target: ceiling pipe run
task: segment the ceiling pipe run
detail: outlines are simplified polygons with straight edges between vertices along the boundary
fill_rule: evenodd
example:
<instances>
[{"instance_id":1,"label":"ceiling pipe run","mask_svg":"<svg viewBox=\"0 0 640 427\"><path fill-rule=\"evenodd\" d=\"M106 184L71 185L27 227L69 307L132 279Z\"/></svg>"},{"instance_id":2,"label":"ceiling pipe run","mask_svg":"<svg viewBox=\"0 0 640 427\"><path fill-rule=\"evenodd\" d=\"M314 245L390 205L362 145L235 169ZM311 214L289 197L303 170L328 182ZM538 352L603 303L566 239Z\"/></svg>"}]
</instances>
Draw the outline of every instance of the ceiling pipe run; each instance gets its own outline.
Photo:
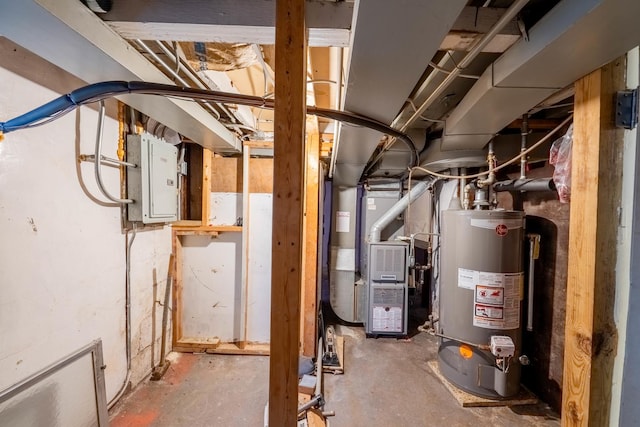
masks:
<instances>
[{"instance_id":1,"label":"ceiling pipe run","mask_svg":"<svg viewBox=\"0 0 640 427\"><path fill-rule=\"evenodd\" d=\"M640 27L636 22L640 12L640 3L636 0L562 0L529 30L529 42L521 39L508 50L490 66L446 120L442 143L442 150L475 149L484 147L489 140L520 115L544 102L546 106L572 95L571 85L578 79L626 53L640 42ZM544 100L550 97L551 101Z\"/></svg>"},{"instance_id":2,"label":"ceiling pipe run","mask_svg":"<svg viewBox=\"0 0 640 427\"><path fill-rule=\"evenodd\" d=\"M420 116L433 102L441 96L453 80L460 76L463 70L470 65L472 61L476 58L491 41L521 10L530 0L517 0L507 9L502 17L496 23L473 47L467 54L449 74L441 84L420 106L401 128L402 132L406 131Z\"/></svg>"},{"instance_id":3,"label":"ceiling pipe run","mask_svg":"<svg viewBox=\"0 0 640 427\"><path fill-rule=\"evenodd\" d=\"M419 107L415 111L411 116L400 128L401 132L405 132L410 126L416 122L425 111L428 108L437 100L438 100L453 81L460 76L464 69L469 66L472 62L504 27L515 18L515 17L530 0L516 0L505 12L502 16L496 23L470 50L458 64L446 77L441 83ZM371 161L365 170L365 174L373 168L395 141L392 137L385 145L375 158ZM403 110L397 117L402 114Z\"/></svg>"}]
</instances>

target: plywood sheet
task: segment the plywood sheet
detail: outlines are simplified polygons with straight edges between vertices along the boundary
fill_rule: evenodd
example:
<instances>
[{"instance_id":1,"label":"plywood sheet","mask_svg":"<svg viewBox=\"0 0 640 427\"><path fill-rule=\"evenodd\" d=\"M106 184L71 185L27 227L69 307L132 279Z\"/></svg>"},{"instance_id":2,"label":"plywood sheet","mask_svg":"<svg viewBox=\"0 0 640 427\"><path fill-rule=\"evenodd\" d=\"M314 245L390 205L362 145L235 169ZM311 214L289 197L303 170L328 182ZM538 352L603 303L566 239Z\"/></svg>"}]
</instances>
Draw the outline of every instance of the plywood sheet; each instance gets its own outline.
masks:
<instances>
[{"instance_id":1,"label":"plywood sheet","mask_svg":"<svg viewBox=\"0 0 640 427\"><path fill-rule=\"evenodd\" d=\"M251 158L249 165L249 193L273 193L273 159L269 158Z\"/></svg>"},{"instance_id":2,"label":"plywood sheet","mask_svg":"<svg viewBox=\"0 0 640 427\"><path fill-rule=\"evenodd\" d=\"M211 167L211 192L242 193L242 158L237 157L213 157Z\"/></svg>"},{"instance_id":3,"label":"plywood sheet","mask_svg":"<svg viewBox=\"0 0 640 427\"><path fill-rule=\"evenodd\" d=\"M437 361L433 360L428 362L428 365L431 369L462 407L485 407L508 406L537 404L538 400L535 395L522 387L518 394L512 398L502 400L488 399L473 395L462 390L452 384L444 377L439 369Z\"/></svg>"}]
</instances>

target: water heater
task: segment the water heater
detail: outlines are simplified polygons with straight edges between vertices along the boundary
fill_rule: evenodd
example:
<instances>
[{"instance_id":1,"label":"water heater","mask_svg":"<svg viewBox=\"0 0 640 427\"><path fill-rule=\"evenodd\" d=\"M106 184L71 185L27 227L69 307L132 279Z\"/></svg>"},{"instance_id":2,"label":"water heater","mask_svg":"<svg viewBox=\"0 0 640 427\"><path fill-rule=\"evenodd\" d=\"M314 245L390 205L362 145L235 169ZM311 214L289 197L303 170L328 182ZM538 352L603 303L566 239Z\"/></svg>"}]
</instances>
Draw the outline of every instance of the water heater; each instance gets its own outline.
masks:
<instances>
[{"instance_id":1,"label":"water heater","mask_svg":"<svg viewBox=\"0 0 640 427\"><path fill-rule=\"evenodd\" d=\"M440 312L437 331L440 336L438 359L440 371L451 382L462 389L475 395L498 399L512 396L519 391L520 375L520 364L518 359L522 351L521 306L524 293L522 252L523 248L524 213L517 211L493 210L450 210L443 212L441 235L441 269Z\"/></svg>"}]
</instances>

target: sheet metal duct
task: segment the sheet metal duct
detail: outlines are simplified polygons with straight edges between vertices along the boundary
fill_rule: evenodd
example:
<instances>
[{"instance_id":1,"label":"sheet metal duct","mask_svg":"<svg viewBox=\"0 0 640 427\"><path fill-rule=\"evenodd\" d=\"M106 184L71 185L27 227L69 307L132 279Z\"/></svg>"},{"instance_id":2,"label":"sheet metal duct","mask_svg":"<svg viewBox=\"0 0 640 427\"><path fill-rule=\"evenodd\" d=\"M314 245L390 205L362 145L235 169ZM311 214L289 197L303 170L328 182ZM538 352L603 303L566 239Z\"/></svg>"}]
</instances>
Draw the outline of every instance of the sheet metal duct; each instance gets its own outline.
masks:
<instances>
[{"instance_id":1,"label":"sheet metal duct","mask_svg":"<svg viewBox=\"0 0 640 427\"><path fill-rule=\"evenodd\" d=\"M576 80L621 55L640 43L640 27L636 22L640 12L640 3L636 0L563 0L537 23L529 32L529 41L521 39L490 66L446 121L442 144L444 150L481 148L498 132L508 124L555 92L571 84Z\"/></svg>"},{"instance_id":2,"label":"sheet metal duct","mask_svg":"<svg viewBox=\"0 0 640 427\"><path fill-rule=\"evenodd\" d=\"M347 76L344 103L345 110L374 118L389 125L400 110L430 61L466 4L466 0L405 0L390 2L386 0L356 1L354 12L353 32L350 50L350 65ZM381 133L361 128L342 126L339 134L335 168L333 178L336 185L352 186L357 184L368 161L380 141Z\"/></svg>"},{"instance_id":3,"label":"sheet metal duct","mask_svg":"<svg viewBox=\"0 0 640 427\"><path fill-rule=\"evenodd\" d=\"M174 83L110 28L92 12L77 0L25 0L17 2L4 2L0 22L2 35L84 81L93 82L112 80L141 80L169 84ZM117 98L205 147L218 152L238 152L242 148L239 140L209 113L200 106L190 101L139 95L128 95Z\"/></svg>"}]
</instances>

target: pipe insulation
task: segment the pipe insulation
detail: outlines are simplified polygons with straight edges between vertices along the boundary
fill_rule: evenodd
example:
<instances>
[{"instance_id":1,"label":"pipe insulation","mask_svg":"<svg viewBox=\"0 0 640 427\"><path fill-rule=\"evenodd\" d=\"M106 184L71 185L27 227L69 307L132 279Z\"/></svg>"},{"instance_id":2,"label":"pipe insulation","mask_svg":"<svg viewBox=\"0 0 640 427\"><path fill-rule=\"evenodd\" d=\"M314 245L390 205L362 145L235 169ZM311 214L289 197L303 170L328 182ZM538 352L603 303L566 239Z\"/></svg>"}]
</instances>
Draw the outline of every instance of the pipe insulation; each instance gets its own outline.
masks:
<instances>
[{"instance_id":1,"label":"pipe insulation","mask_svg":"<svg viewBox=\"0 0 640 427\"><path fill-rule=\"evenodd\" d=\"M496 182L493 186L493 190L497 192L512 191L554 191L556 188L552 178L538 178L536 179L519 179L502 181Z\"/></svg>"},{"instance_id":2,"label":"pipe insulation","mask_svg":"<svg viewBox=\"0 0 640 427\"><path fill-rule=\"evenodd\" d=\"M431 180L421 181L414 185L409 192L396 203L375 222L370 228L369 243L373 243L380 242L382 231L399 215L408 207L410 203L418 198L430 188L434 180L432 178Z\"/></svg>"},{"instance_id":3,"label":"pipe insulation","mask_svg":"<svg viewBox=\"0 0 640 427\"><path fill-rule=\"evenodd\" d=\"M0 141L3 134L44 124L54 120L82 105L95 102L119 95L130 94L158 95L185 99L236 104L268 109L274 109L275 100L262 97L217 91L155 83L134 81L108 81L88 85L61 96L29 112L5 122L0 122ZM309 114L369 128L396 138L402 141L411 150L411 164L417 167L418 161L417 147L408 135L378 121L371 118L352 113L329 109L307 106L305 111Z\"/></svg>"}]
</instances>

